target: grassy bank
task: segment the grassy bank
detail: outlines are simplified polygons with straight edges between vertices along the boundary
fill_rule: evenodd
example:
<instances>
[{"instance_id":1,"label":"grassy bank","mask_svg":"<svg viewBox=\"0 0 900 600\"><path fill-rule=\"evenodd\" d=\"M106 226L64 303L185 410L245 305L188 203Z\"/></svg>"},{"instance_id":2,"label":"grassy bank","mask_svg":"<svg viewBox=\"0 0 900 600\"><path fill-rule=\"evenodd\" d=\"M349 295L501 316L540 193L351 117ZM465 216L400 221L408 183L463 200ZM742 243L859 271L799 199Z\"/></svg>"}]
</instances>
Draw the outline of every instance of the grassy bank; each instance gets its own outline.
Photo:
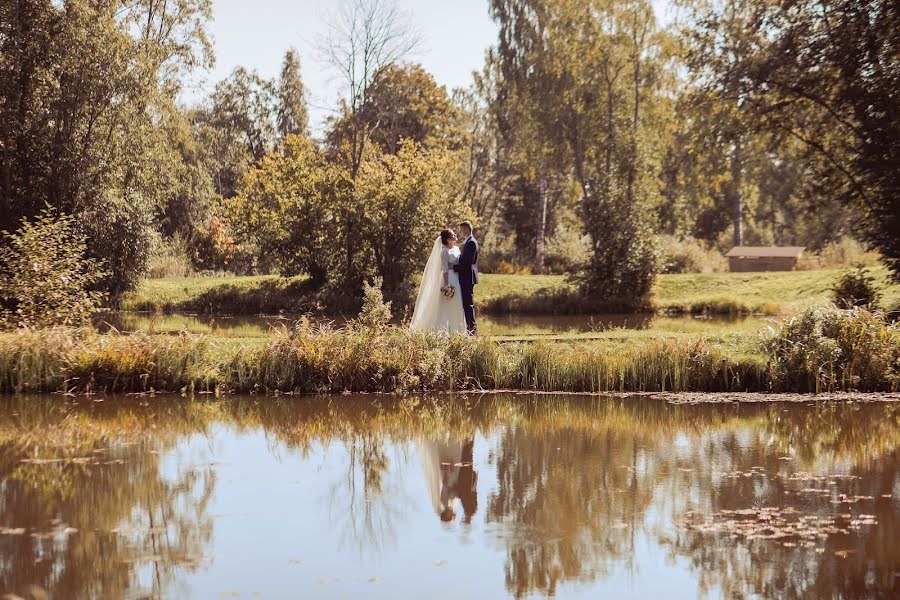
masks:
<instances>
[{"instance_id":1,"label":"grassy bank","mask_svg":"<svg viewBox=\"0 0 900 600\"><path fill-rule=\"evenodd\" d=\"M296 327L275 329L260 346L218 346L206 336L184 334L176 336L104 334L83 330L24 330L0 335L0 391L140 391L157 390L269 392L384 392L471 389L510 389L571 392L634 391L745 391L894 390L900 382L900 341L897 329L865 311L842 312L833 309L809 311L786 322L776 334L715 339L683 336L657 338L632 335L579 342L500 343L491 339L415 334L394 326L379 330L321 328L302 321Z\"/></svg>"},{"instance_id":2,"label":"grassy bank","mask_svg":"<svg viewBox=\"0 0 900 600\"><path fill-rule=\"evenodd\" d=\"M837 269L808 271L752 273L725 273L660 275L647 308L672 313L701 314L791 314L808 306L828 302L833 284L842 271ZM343 311L311 292L302 278L287 279L274 276L232 277L199 277L147 280L124 300L121 308L128 311L213 313L230 314L265 314L315 312L338 314ZM502 275L485 274L476 290L476 301L483 312L493 314L569 314L627 310L635 308L623 302L594 305L587 302L560 276ZM882 291L882 306L893 307L900 304L900 285L889 283L885 268L874 270Z\"/></svg>"}]
</instances>

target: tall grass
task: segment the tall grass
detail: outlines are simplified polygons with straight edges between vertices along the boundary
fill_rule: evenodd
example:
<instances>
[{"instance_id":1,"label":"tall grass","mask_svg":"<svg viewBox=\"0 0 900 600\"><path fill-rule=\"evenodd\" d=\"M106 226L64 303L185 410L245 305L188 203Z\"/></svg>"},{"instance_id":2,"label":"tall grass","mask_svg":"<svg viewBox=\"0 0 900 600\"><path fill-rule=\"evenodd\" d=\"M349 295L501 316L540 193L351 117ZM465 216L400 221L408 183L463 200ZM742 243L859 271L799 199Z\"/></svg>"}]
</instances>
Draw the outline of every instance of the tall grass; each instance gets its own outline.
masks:
<instances>
[{"instance_id":1,"label":"tall grass","mask_svg":"<svg viewBox=\"0 0 900 600\"><path fill-rule=\"evenodd\" d=\"M430 335L391 328L378 335L351 327L343 330L301 324L297 327L276 332L262 348L241 350L233 359L226 377L235 391L327 392L358 391L374 392L465 389L469 388L585 392L620 391L691 391L760 390L768 386L764 359L750 356L730 357L723 347L710 344L703 340L652 340L631 344L559 344L545 343L504 345L486 339Z\"/></svg>"},{"instance_id":2,"label":"tall grass","mask_svg":"<svg viewBox=\"0 0 900 600\"><path fill-rule=\"evenodd\" d=\"M887 322L880 314L858 307L845 311L832 306L810 308L772 329L765 340L766 352L771 358L776 383L782 389L794 391L828 391L850 389L868 391L895 390L900 388L900 328Z\"/></svg>"},{"instance_id":3,"label":"tall grass","mask_svg":"<svg viewBox=\"0 0 900 600\"><path fill-rule=\"evenodd\" d=\"M206 338L187 334L175 336L125 335L113 332L102 335L87 329L54 328L44 330L22 329L0 335L0 392L22 392L33 391L124 392L158 390L214 390L219 383L219 368L210 354Z\"/></svg>"},{"instance_id":4,"label":"tall grass","mask_svg":"<svg viewBox=\"0 0 900 600\"><path fill-rule=\"evenodd\" d=\"M694 391L698 392L743 391L895 390L900 388L900 339L897 328L886 323L882 317L861 309L843 311L832 309L812 309L780 326L752 348L744 338L715 340L703 337L623 338L576 342L502 343L484 338L415 333L396 327L365 328L353 323L344 328L314 325L307 320L274 329L259 347L218 346L202 335L101 334L74 329L24 330L0 335L0 392L49 391L81 391L212 390L267 393L306 392L397 392L470 389L501 389L575 392Z\"/></svg>"}]
</instances>

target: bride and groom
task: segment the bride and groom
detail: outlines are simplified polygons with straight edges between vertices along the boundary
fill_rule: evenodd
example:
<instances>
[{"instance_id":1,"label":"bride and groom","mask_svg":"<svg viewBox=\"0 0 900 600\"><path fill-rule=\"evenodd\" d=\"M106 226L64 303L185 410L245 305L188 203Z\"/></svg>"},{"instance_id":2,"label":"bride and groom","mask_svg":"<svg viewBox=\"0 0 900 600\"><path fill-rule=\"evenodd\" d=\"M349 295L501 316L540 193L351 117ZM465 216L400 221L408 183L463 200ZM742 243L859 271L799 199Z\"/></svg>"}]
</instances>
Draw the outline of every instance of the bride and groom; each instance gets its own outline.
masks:
<instances>
[{"instance_id":1,"label":"bride and groom","mask_svg":"<svg viewBox=\"0 0 900 600\"><path fill-rule=\"evenodd\" d=\"M451 229L444 229L436 240L424 271L410 327L414 331L443 331L451 333L467 333L475 336L477 332L474 308L474 287L478 282L478 261L479 245L473 234L471 222L465 221L458 226L463 237L462 250L457 246L458 237Z\"/></svg>"}]
</instances>

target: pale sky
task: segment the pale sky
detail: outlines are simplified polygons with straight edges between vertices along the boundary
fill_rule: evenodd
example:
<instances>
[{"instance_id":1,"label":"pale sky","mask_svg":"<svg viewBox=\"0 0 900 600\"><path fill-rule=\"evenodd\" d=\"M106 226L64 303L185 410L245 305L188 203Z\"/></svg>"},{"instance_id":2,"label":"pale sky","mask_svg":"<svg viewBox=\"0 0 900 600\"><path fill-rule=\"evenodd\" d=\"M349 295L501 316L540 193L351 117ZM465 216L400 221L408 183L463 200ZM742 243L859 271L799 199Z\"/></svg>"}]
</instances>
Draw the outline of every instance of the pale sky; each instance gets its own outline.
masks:
<instances>
[{"instance_id":1,"label":"pale sky","mask_svg":"<svg viewBox=\"0 0 900 600\"><path fill-rule=\"evenodd\" d=\"M317 41L326 28L327 15L335 12L340 0L213 0L213 21L207 26L214 42L216 65L211 72L201 74L191 90L186 92L185 99L192 102L199 99L237 66L255 69L265 78L277 77L285 50L293 46L300 52L302 77L307 90L312 126L316 132L324 119L335 106L340 95L339 82L329 67L321 61L316 49ZM420 31L423 42L421 50L409 59L423 65L448 92L454 88L467 86L472 82L471 73L483 65L485 50L497 41L497 28L488 13L488 0L397 0L401 10L407 12ZM664 22L668 0L654 0L658 18Z\"/></svg>"}]
</instances>

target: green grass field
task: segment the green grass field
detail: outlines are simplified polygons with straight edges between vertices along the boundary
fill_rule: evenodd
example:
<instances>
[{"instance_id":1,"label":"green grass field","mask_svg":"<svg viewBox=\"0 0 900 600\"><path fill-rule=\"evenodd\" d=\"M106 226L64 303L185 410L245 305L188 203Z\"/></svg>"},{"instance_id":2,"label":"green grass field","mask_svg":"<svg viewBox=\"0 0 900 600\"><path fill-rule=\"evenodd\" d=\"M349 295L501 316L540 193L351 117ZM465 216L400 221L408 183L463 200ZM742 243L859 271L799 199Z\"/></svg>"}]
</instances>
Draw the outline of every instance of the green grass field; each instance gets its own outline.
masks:
<instances>
[{"instance_id":1,"label":"green grass field","mask_svg":"<svg viewBox=\"0 0 900 600\"><path fill-rule=\"evenodd\" d=\"M696 314L745 314L784 315L793 313L807 306L829 301L831 288L842 270L833 269L787 272L659 275L651 302L655 309L664 312ZM198 277L147 280L125 298L120 308L126 311L218 313L227 314L275 314L281 312L307 312L315 305L304 294L302 278L286 279L275 276L219 277ZM500 275L483 274L476 292L476 301L487 312L498 314L513 313L552 314L572 311L561 298L577 298L577 292L560 276ZM882 291L881 307L891 309L900 305L900 285L889 283L886 269L877 267L874 271ZM327 306L317 306L321 311L335 313Z\"/></svg>"}]
</instances>

